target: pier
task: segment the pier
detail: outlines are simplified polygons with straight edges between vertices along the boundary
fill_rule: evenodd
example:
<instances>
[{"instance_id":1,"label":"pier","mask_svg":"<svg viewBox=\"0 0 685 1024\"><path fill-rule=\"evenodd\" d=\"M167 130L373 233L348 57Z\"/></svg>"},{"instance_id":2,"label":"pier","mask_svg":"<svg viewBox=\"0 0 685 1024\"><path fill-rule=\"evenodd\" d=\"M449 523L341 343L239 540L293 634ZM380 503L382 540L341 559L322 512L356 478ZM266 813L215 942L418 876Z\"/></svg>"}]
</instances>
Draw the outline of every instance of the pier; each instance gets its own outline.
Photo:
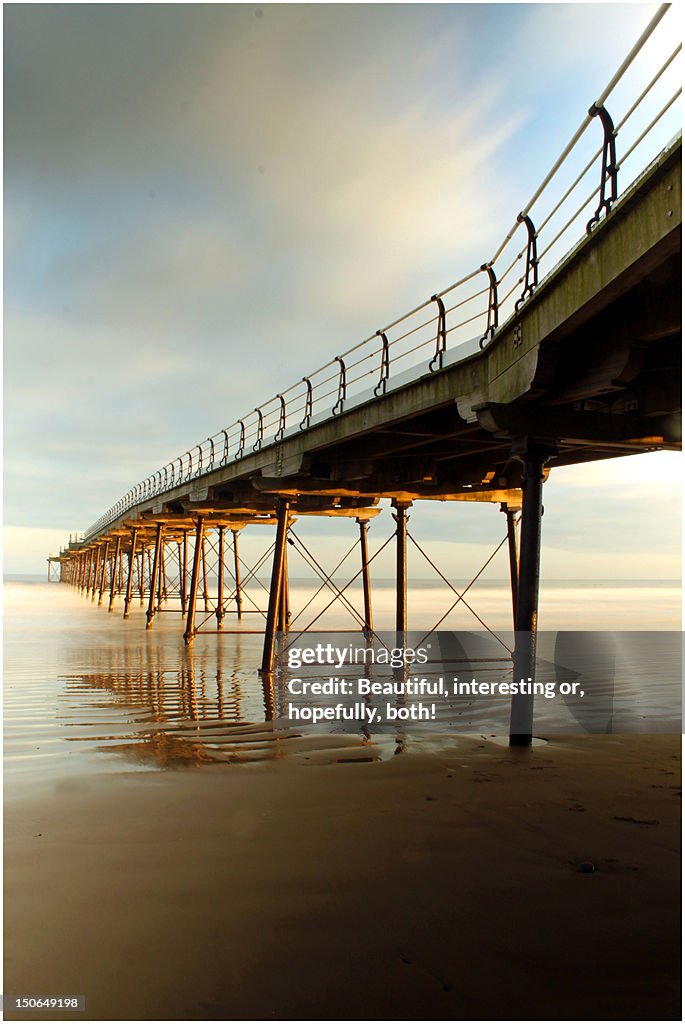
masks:
<instances>
[{"instance_id":1,"label":"pier","mask_svg":"<svg viewBox=\"0 0 685 1024\"><path fill-rule=\"evenodd\" d=\"M426 501L450 502L456 532L461 501L499 505L509 559L513 625L517 635L513 678L534 677L544 481L559 467L681 447L681 138L674 138L621 193L618 178L631 149L617 156L616 141L624 121L613 120L606 104L621 68L511 227L498 251L470 273L209 438L197 444L132 488L84 533L48 559L48 579L59 578L126 620L135 599L145 604L147 629L161 612L177 611L186 645L200 633L227 633L247 615L265 615L261 674L274 672L277 636L288 631L293 618L288 589L288 549L297 549L335 600L347 603L361 634L374 633L372 561L389 544L394 545L396 572L395 630L401 639L411 626L407 597L408 518ZM357 609L296 533L298 520L314 516L345 518L358 552L355 580L362 581L363 604ZM565 225L555 236L546 219L536 226L536 205L584 132L595 131L600 149L553 210ZM513 697L510 742L526 746L533 737L532 696ZM274 537L269 552L253 566L241 558L241 534L260 528ZM267 565L271 576L263 609L246 597L246 587ZM577 185L592 182L592 196L578 207ZM384 543L370 556L369 528L383 535ZM559 238L581 238L559 255ZM391 501L392 520L381 512L380 499ZM557 259L542 277L544 257Z\"/></svg>"}]
</instances>

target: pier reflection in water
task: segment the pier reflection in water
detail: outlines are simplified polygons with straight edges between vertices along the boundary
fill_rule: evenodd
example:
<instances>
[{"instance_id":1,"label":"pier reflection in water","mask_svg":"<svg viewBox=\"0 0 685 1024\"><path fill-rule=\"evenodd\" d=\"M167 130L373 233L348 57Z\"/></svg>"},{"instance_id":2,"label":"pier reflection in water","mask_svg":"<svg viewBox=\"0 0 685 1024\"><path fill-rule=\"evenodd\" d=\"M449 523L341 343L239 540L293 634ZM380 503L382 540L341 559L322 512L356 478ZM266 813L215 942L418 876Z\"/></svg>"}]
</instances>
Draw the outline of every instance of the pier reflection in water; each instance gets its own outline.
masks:
<instances>
[{"instance_id":1,"label":"pier reflection in water","mask_svg":"<svg viewBox=\"0 0 685 1024\"><path fill-rule=\"evenodd\" d=\"M265 687L256 671L262 647L262 635L249 631L202 637L188 650L180 641L177 615L162 616L152 631L145 630L144 610L134 609L127 625L80 598L69 588L36 583L9 583L5 589L5 779L11 787L59 775L83 776L102 771L156 770L183 766L258 763L290 758L308 763L361 762L390 758L405 748L427 752L459 742L459 734L483 735L505 731L508 701L479 701L477 709L446 704L432 730L405 738L402 726L391 734L361 728L335 734L288 728L278 716L283 710L282 678ZM600 585L547 590L547 606L563 599L566 622L581 628L596 618L595 607L613 608L622 625L644 623L646 608L661 628L672 628L678 594L675 585ZM648 638L650 673L643 680L617 675L615 731L635 731L637 718L643 731L671 729L673 684L666 634L657 632ZM504 628L511 619L507 585L485 587L483 602L492 622ZM565 732L574 722L564 705L554 701L537 704L536 718L539 728ZM437 597L431 588L412 590L412 611L417 620L429 608L433 616ZM391 610L392 588L377 585L379 620ZM602 707L598 721L605 732L607 717ZM575 721L575 730L588 730L588 724ZM565 721L551 719L564 713Z\"/></svg>"},{"instance_id":2,"label":"pier reflection in water","mask_svg":"<svg viewBox=\"0 0 685 1024\"><path fill-rule=\"evenodd\" d=\"M307 736L276 721L279 682L260 679L254 670L245 672L251 658L244 647L257 647L255 640L236 636L226 645L215 639L206 645L179 651L179 665L171 669L165 662L165 645L151 642L132 650L128 645L96 652L92 669L64 677L66 687L60 700L62 721L75 732L70 741L95 745L98 750L123 755L127 760L152 766L169 767L191 764L242 763L273 760L286 756L315 761L378 760L402 747L404 741L387 736L373 737L370 733ZM94 724L103 714L103 731L95 732Z\"/></svg>"}]
</instances>

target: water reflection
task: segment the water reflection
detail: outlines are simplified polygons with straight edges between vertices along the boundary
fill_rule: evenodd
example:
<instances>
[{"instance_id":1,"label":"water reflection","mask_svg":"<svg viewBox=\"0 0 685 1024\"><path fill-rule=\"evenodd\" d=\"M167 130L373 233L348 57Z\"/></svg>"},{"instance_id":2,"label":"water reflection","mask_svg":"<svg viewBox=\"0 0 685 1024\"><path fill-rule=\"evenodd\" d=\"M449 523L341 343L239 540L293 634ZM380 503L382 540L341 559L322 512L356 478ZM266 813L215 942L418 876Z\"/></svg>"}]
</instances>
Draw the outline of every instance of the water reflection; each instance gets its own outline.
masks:
<instances>
[{"instance_id":1,"label":"water reflection","mask_svg":"<svg viewBox=\"0 0 685 1024\"><path fill-rule=\"evenodd\" d=\"M406 734L400 727L384 735L366 721L336 735L285 726L282 719L286 698L283 676L263 684L255 669L260 661L262 637L249 629L223 636L203 636L188 650L181 641L179 615L159 616L153 631L145 629L145 612L134 606L128 624L79 598L70 588L29 583L6 586L5 619L5 764L12 781L59 772L80 775L95 771L138 770L201 764L265 762L288 757L313 763L352 762L390 758L406 750L434 751L459 742L459 735L507 735L508 700L465 700L444 705L430 731ZM593 702L571 709L562 700L536 703L536 731L541 735L572 731L672 731L677 720L680 634L620 634L613 688L599 680ZM433 618L434 592L418 588L412 591L414 615L428 608ZM391 616L391 590L379 588L378 607ZM583 626L592 621L588 586L574 595L589 606ZM569 659L567 651L551 649L549 659L565 665ZM661 621L669 621L674 588L664 590L668 613ZM510 616L508 589L502 588L500 605ZM633 588L644 599L654 588ZM631 606L637 600L626 590Z\"/></svg>"},{"instance_id":2,"label":"water reflection","mask_svg":"<svg viewBox=\"0 0 685 1024\"><path fill-rule=\"evenodd\" d=\"M313 762L376 761L405 748L403 737L374 736L367 730L356 735L307 736L275 719L284 698L283 681L247 674L240 636L233 638L229 649L220 638L204 647L198 645L175 653L180 664L169 666L167 645L149 640L144 646L91 648L89 668L62 677L66 686L59 700L59 715L69 731L68 741L124 756L128 761L166 768L183 765L267 761L287 756Z\"/></svg>"}]
</instances>

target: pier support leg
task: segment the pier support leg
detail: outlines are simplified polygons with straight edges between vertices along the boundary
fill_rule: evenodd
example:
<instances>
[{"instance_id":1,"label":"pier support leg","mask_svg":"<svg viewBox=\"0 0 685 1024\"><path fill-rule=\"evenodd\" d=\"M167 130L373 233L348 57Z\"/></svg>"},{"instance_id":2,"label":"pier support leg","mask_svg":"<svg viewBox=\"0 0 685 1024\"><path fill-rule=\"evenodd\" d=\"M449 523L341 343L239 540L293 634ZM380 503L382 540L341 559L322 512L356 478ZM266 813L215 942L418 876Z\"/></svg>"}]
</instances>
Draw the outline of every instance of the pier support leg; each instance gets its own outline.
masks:
<instances>
[{"instance_id":1,"label":"pier support leg","mask_svg":"<svg viewBox=\"0 0 685 1024\"><path fill-rule=\"evenodd\" d=\"M109 551L109 541L105 541L99 585L98 606L102 605L103 593L105 588L107 572Z\"/></svg>"},{"instance_id":2,"label":"pier support leg","mask_svg":"<svg viewBox=\"0 0 685 1024\"><path fill-rule=\"evenodd\" d=\"M289 505L288 500L279 500L277 508L277 530L272 569L271 582L262 661L260 672L263 675L271 674L273 670L277 620L279 608L281 601L281 588L283 576L284 557L288 525Z\"/></svg>"},{"instance_id":3,"label":"pier support leg","mask_svg":"<svg viewBox=\"0 0 685 1024\"><path fill-rule=\"evenodd\" d=\"M141 548L139 560L139 600L142 608L144 601L145 571L145 556L146 552L145 541L143 538L141 544Z\"/></svg>"},{"instance_id":4,"label":"pier support leg","mask_svg":"<svg viewBox=\"0 0 685 1024\"><path fill-rule=\"evenodd\" d=\"M90 591L92 583L91 584L94 565L95 549L91 549L88 553L87 570L85 581L85 594L87 595Z\"/></svg>"},{"instance_id":5,"label":"pier support leg","mask_svg":"<svg viewBox=\"0 0 685 1024\"><path fill-rule=\"evenodd\" d=\"M183 530L182 555L180 570L180 582L181 612L183 618L186 615L187 607L187 562L188 546L187 531Z\"/></svg>"},{"instance_id":6,"label":"pier support leg","mask_svg":"<svg viewBox=\"0 0 685 1024\"><path fill-rule=\"evenodd\" d=\"M129 558L129 564L125 598L124 605L123 618L128 618L131 600L132 599L133 577L136 555L137 527L131 528L131 548Z\"/></svg>"},{"instance_id":7,"label":"pier support leg","mask_svg":"<svg viewBox=\"0 0 685 1024\"><path fill-rule=\"evenodd\" d=\"M194 625L195 613L199 581L201 557L204 545L204 524L202 516L198 516L197 522L193 563L189 596L188 600L186 626L184 637L186 645L191 644L195 636Z\"/></svg>"},{"instance_id":8,"label":"pier support leg","mask_svg":"<svg viewBox=\"0 0 685 1024\"><path fill-rule=\"evenodd\" d=\"M117 533L115 544L114 558L113 562L108 612L112 611L116 590L117 578L117 574L120 573L120 556L121 538Z\"/></svg>"},{"instance_id":9,"label":"pier support leg","mask_svg":"<svg viewBox=\"0 0 685 1024\"><path fill-rule=\"evenodd\" d=\"M218 526L218 558L217 581L217 606L216 611L217 627L221 629L224 619L224 571L225 549L224 539L225 531L224 526Z\"/></svg>"},{"instance_id":10,"label":"pier support leg","mask_svg":"<svg viewBox=\"0 0 685 1024\"><path fill-rule=\"evenodd\" d=\"M178 573L178 582L179 598L181 602L181 615L184 615L182 587L183 565L182 543L178 540L176 545L177 551Z\"/></svg>"},{"instance_id":11,"label":"pier support leg","mask_svg":"<svg viewBox=\"0 0 685 1024\"><path fill-rule=\"evenodd\" d=\"M101 560L101 545L99 544L95 547L92 577L89 581L89 592L91 596L91 600L94 601L98 583L98 578Z\"/></svg>"},{"instance_id":12,"label":"pier support leg","mask_svg":"<svg viewBox=\"0 0 685 1024\"><path fill-rule=\"evenodd\" d=\"M207 568L206 547L204 533L203 535L201 553L203 585L203 594L204 608L205 612L208 611L209 605L209 596L208 585Z\"/></svg>"},{"instance_id":13,"label":"pier support leg","mask_svg":"<svg viewBox=\"0 0 685 1024\"><path fill-rule=\"evenodd\" d=\"M168 594L167 589L166 560L165 554L166 552L166 546L163 541L160 555L161 559L160 564L160 598L166 602Z\"/></svg>"},{"instance_id":14,"label":"pier support leg","mask_svg":"<svg viewBox=\"0 0 685 1024\"><path fill-rule=\"evenodd\" d=\"M403 646L404 638L407 628L407 511L411 504L398 502L393 504L396 510L394 516L397 525L396 532L396 633L402 635L402 639L398 635L398 644Z\"/></svg>"},{"instance_id":15,"label":"pier support leg","mask_svg":"<svg viewBox=\"0 0 685 1024\"><path fill-rule=\"evenodd\" d=\"M238 550L238 530L232 530L233 540L234 566L235 588L235 597L237 616L238 620L242 620L242 600L241 581L240 562Z\"/></svg>"},{"instance_id":16,"label":"pier support leg","mask_svg":"<svg viewBox=\"0 0 685 1024\"><path fill-rule=\"evenodd\" d=\"M516 634L514 658L514 682L534 681L539 587L542 503L543 467L554 451L553 446L527 441L523 445L514 447L513 454L523 462L521 537L518 570L518 586L516 602ZM509 741L511 746L529 746L532 742L534 697L523 694L516 694L512 697Z\"/></svg>"},{"instance_id":17,"label":"pier support leg","mask_svg":"<svg viewBox=\"0 0 685 1024\"><path fill-rule=\"evenodd\" d=\"M506 515L508 549L510 573L510 582L512 598L512 608L514 629L516 629L516 612L518 585L518 551L516 531L516 509L511 507L507 503L502 503L500 507L501 511Z\"/></svg>"},{"instance_id":18,"label":"pier support leg","mask_svg":"<svg viewBox=\"0 0 685 1024\"><path fill-rule=\"evenodd\" d=\"M150 590L148 606L146 617L146 629L151 628L156 610L155 605L157 594L158 584L158 580L161 574L161 559L163 543L163 525L161 522L157 524L155 543L153 565L150 580Z\"/></svg>"},{"instance_id":19,"label":"pier support leg","mask_svg":"<svg viewBox=\"0 0 685 1024\"><path fill-rule=\"evenodd\" d=\"M360 547L362 570L363 598L364 602L364 622L363 631L368 638L373 631L373 623L371 597L369 569L368 548L368 522L362 519L357 519L360 531Z\"/></svg>"}]
</instances>

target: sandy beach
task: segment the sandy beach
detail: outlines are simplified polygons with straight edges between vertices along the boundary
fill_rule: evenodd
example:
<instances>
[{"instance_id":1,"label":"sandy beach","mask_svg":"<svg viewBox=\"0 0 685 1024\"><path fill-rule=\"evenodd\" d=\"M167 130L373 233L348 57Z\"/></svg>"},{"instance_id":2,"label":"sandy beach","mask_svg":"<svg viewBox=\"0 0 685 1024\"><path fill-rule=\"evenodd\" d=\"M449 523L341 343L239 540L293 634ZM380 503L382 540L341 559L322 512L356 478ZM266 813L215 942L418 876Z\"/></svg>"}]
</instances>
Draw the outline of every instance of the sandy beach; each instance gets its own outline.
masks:
<instances>
[{"instance_id":1,"label":"sandy beach","mask_svg":"<svg viewBox=\"0 0 685 1024\"><path fill-rule=\"evenodd\" d=\"M561 738L525 753L480 740L461 740L446 753L406 755L375 764L308 765L291 761L59 779L15 800L9 794L5 815L5 993L86 994L86 1019L680 1019L680 743L676 736Z\"/></svg>"}]
</instances>

